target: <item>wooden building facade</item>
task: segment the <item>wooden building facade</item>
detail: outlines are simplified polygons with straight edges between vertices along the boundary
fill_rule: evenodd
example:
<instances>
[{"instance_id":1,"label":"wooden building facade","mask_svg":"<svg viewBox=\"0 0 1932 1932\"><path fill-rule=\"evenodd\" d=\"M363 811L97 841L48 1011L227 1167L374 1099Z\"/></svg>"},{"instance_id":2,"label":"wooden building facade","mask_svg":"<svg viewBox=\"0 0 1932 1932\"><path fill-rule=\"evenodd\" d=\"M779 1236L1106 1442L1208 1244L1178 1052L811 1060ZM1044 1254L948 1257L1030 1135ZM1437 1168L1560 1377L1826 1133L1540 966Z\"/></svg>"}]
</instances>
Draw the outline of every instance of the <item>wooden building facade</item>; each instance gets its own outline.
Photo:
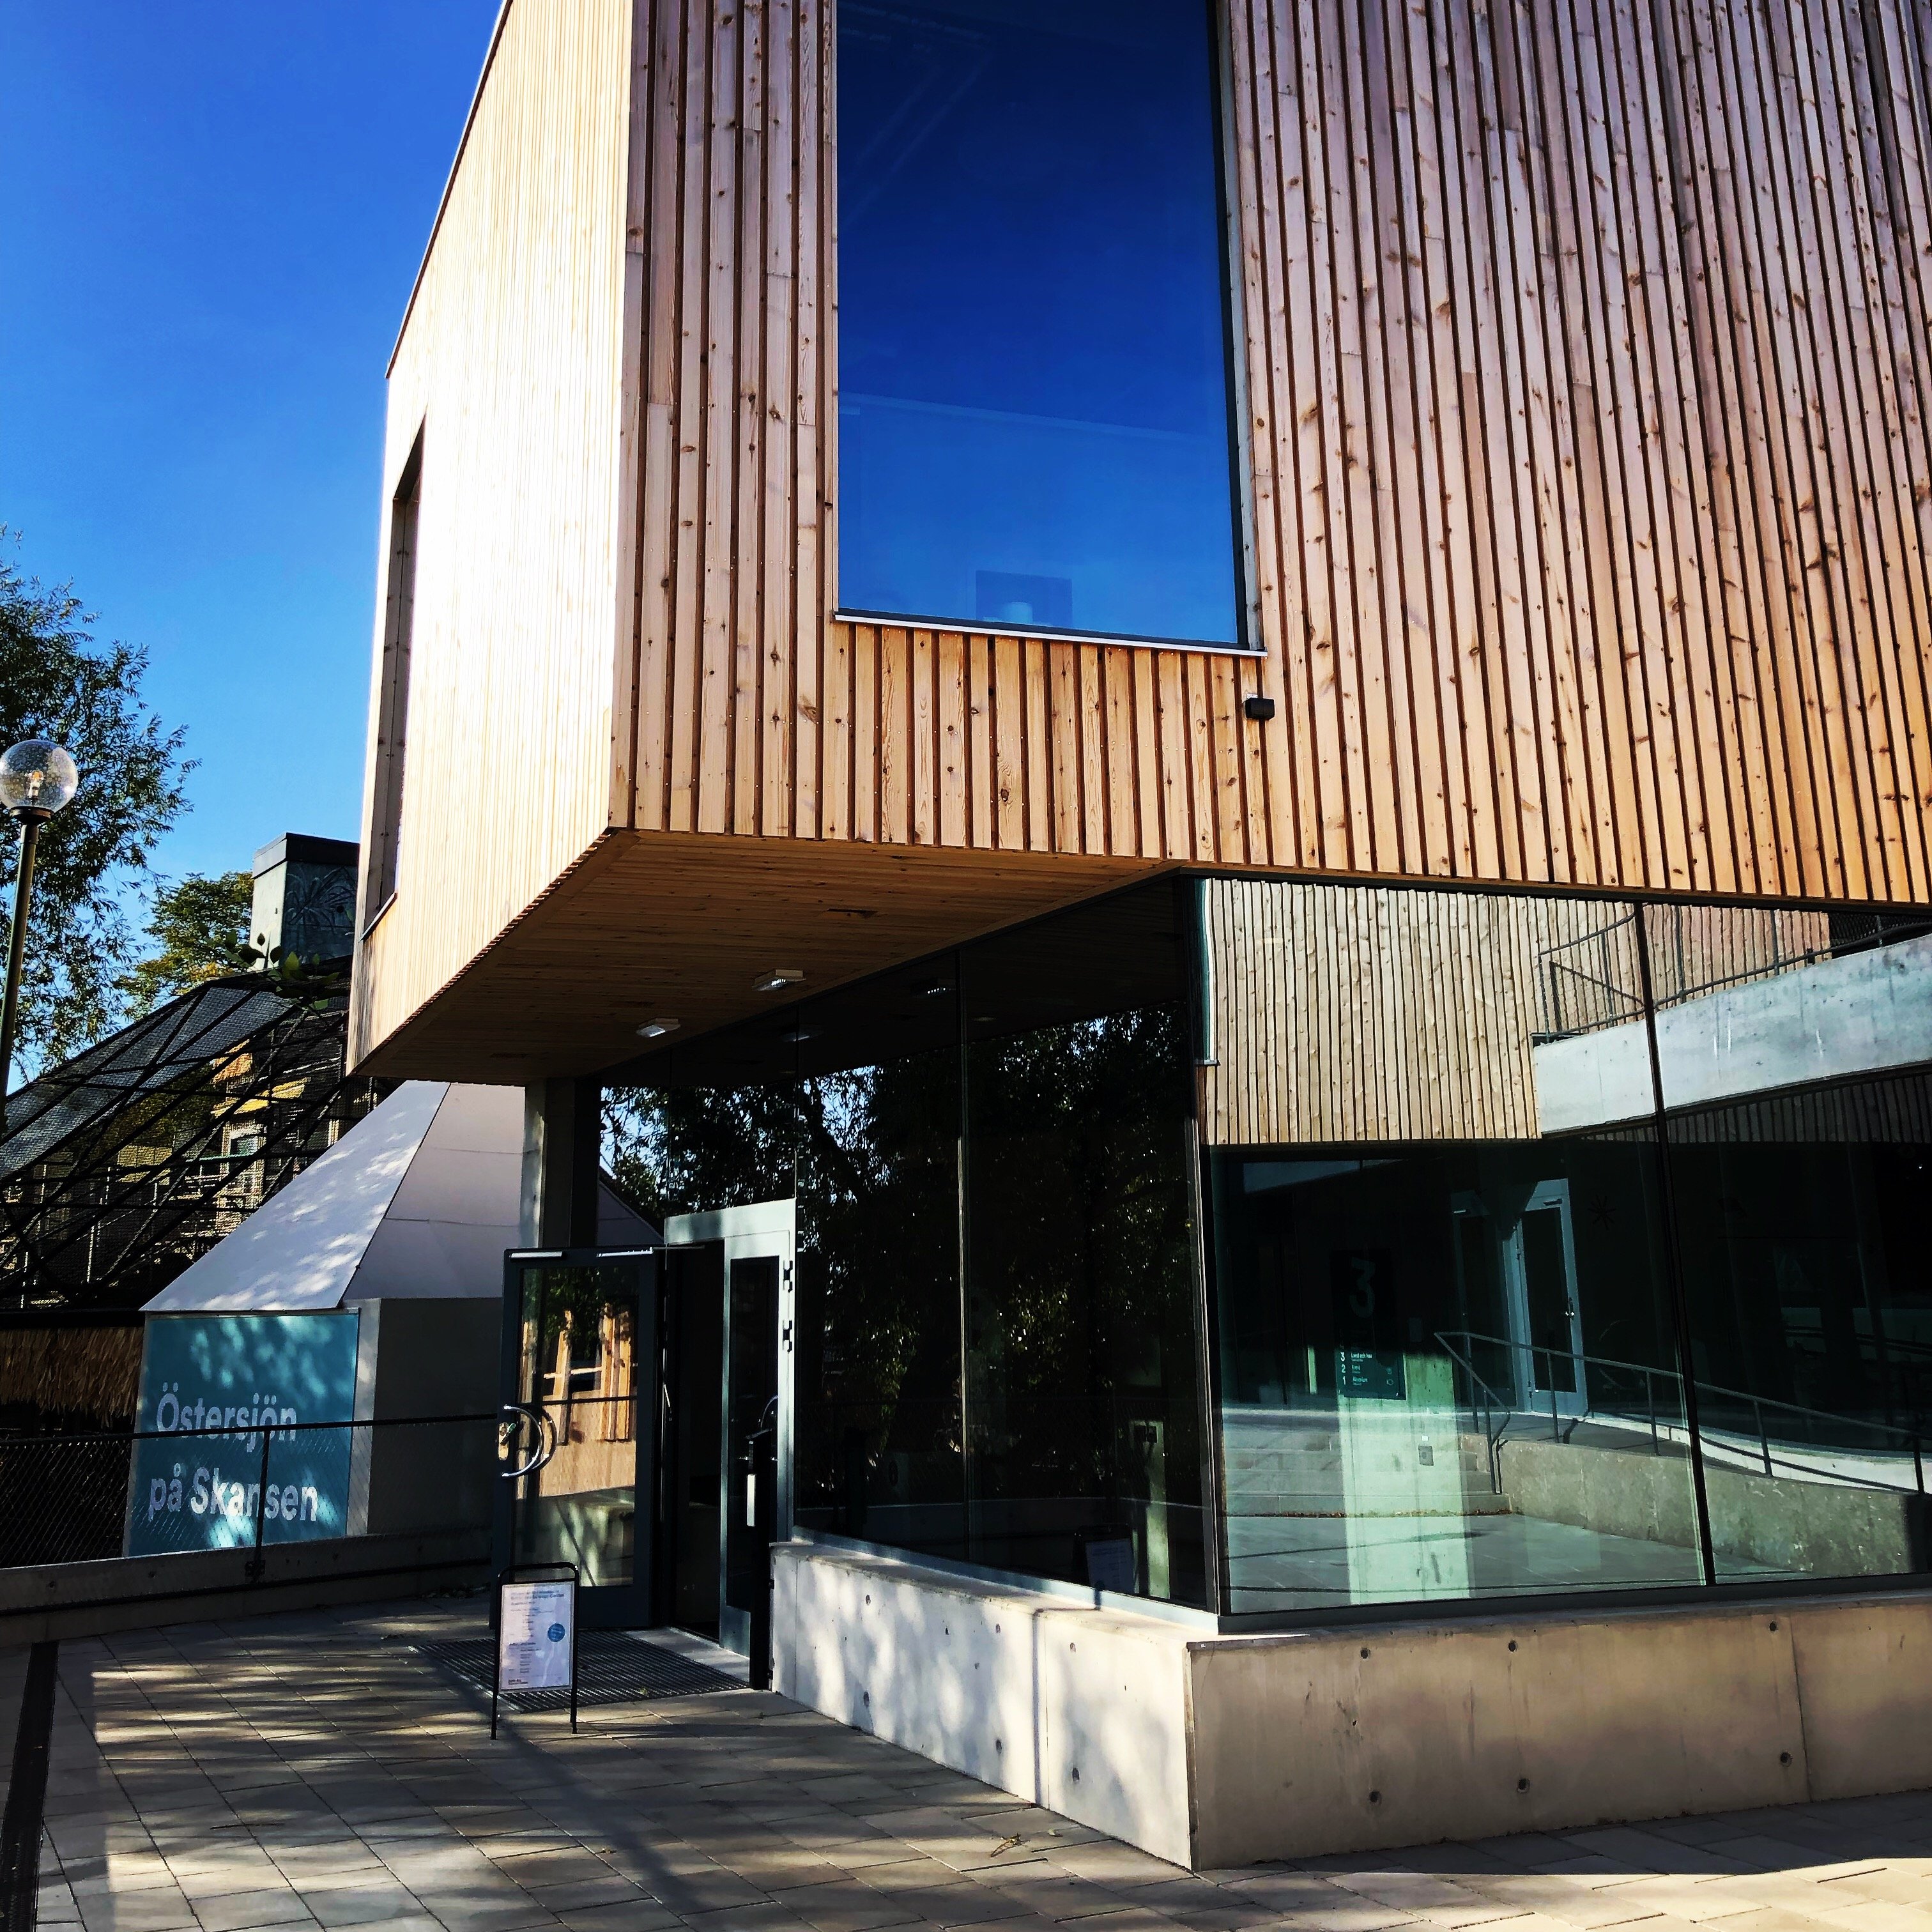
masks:
<instances>
[{"instance_id":1,"label":"wooden building facade","mask_svg":"<svg viewBox=\"0 0 1932 1932\"><path fill-rule=\"evenodd\" d=\"M505 1082L594 1071L634 1054L640 1023L671 1016L688 1033L748 1011L758 974L784 966L821 987L1168 866L1892 905L1932 900L1932 5L1906 0L1228 0L1221 20L1223 130L1251 652L901 628L842 617L838 594L837 0L507 0L392 367L368 851L391 855L362 905L353 1052L373 1070Z\"/></svg>"}]
</instances>

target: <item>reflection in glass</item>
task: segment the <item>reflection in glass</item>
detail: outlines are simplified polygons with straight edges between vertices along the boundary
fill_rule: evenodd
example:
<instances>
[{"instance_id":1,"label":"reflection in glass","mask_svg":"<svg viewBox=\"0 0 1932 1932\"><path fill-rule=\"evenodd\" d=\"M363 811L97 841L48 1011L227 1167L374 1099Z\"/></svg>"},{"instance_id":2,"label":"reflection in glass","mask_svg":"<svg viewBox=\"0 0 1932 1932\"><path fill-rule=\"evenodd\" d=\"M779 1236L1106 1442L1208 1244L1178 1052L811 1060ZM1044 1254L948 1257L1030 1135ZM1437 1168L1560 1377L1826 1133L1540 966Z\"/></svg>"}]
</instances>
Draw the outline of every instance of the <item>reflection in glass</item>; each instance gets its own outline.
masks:
<instances>
[{"instance_id":1,"label":"reflection in glass","mask_svg":"<svg viewBox=\"0 0 1932 1932\"><path fill-rule=\"evenodd\" d=\"M1028 10L978 0L840 0L839 24L839 602L844 610L974 624L1238 643L1225 290L1210 28L1198 0L1093 0Z\"/></svg>"},{"instance_id":2,"label":"reflection in glass","mask_svg":"<svg viewBox=\"0 0 1932 1932\"><path fill-rule=\"evenodd\" d=\"M1642 1010L1628 909L1612 904L1216 880L1202 895L1218 1058L1203 1073L1221 1372L1228 1609L1237 1615L1412 1600L1694 1583L1700 1579L1697 1527L1647 1094L1606 1130L1568 1131L1566 1088L1545 1075L1554 1004L1574 1023L1604 1025Z\"/></svg>"},{"instance_id":3,"label":"reflection in glass","mask_svg":"<svg viewBox=\"0 0 1932 1932\"><path fill-rule=\"evenodd\" d=\"M942 1048L804 1082L800 1166L795 1516L800 1524L933 1555L966 1555L961 1407L958 1202L958 1078L957 1051Z\"/></svg>"},{"instance_id":4,"label":"reflection in glass","mask_svg":"<svg viewBox=\"0 0 1932 1932\"><path fill-rule=\"evenodd\" d=\"M632 1186L659 1213L799 1190L795 1498L801 1526L1005 1569L1264 1616L1352 1606L1696 1584L1707 1526L1718 1581L1902 1574L1928 1566L1925 1438L1932 1417L1932 932L1927 920L1238 878L1138 888L826 996L666 1058L681 1084L630 1097ZM548 1314L526 1332L526 1386L581 1410L604 1384L617 1330ZM1658 1145L1646 963L1670 1156ZM1695 1409L1708 1510L1700 1518L1690 1423ZM1201 1423L1210 1348L1220 1399L1205 1441ZM715 1390L722 1280L709 1288ZM1218 1451L1222 1522L1203 1517Z\"/></svg>"},{"instance_id":5,"label":"reflection in glass","mask_svg":"<svg viewBox=\"0 0 1932 1932\"><path fill-rule=\"evenodd\" d=\"M1656 1033L1692 1336L1707 1492L1718 1577L1886 1576L1928 1567L1924 1450L1932 1391L1932 920L1922 916L1666 906L1646 914L1658 969Z\"/></svg>"},{"instance_id":6,"label":"reflection in glass","mask_svg":"<svg viewBox=\"0 0 1932 1932\"><path fill-rule=\"evenodd\" d=\"M968 1052L969 1472L975 1558L992 1567L1191 1603L1204 1601L1192 1220L1186 1162L1189 1077L1181 1016L1168 1006L976 1042Z\"/></svg>"},{"instance_id":7,"label":"reflection in glass","mask_svg":"<svg viewBox=\"0 0 1932 1932\"><path fill-rule=\"evenodd\" d=\"M542 1407L555 1430L556 1454L520 1482L514 1514L517 1562L574 1562L586 1588L632 1582L636 1550L638 1328L643 1271L636 1264L574 1268L550 1264L521 1269L520 1400Z\"/></svg>"}]
</instances>

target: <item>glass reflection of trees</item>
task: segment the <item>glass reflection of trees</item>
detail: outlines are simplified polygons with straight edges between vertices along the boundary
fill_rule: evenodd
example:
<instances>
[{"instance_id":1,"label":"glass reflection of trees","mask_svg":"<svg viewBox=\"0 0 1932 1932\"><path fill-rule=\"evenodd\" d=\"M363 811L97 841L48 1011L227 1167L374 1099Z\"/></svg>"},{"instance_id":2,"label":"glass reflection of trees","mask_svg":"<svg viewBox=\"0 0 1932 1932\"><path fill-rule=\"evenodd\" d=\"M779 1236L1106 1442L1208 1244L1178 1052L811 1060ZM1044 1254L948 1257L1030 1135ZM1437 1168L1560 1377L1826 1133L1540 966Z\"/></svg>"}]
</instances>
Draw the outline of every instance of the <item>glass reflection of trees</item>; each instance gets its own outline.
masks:
<instances>
[{"instance_id":1,"label":"glass reflection of trees","mask_svg":"<svg viewBox=\"0 0 1932 1932\"><path fill-rule=\"evenodd\" d=\"M1130 1543L1136 1588L1200 1598L1200 1466L1187 1138L1190 1094L1184 1025L1164 1006L904 1054L884 1063L788 1082L612 1094L610 1148L616 1175L652 1218L796 1192L798 1222L794 1508L801 1524L909 1549L1089 1581L1085 1544L1097 1538ZM962 1412L962 1330L970 1337L970 1378ZM962 1311L962 1250L970 1258L972 1296ZM968 1135L962 1241L962 1125Z\"/></svg>"},{"instance_id":2,"label":"glass reflection of trees","mask_svg":"<svg viewBox=\"0 0 1932 1932\"><path fill-rule=\"evenodd\" d=\"M1200 1481L1186 1130L1190 1096L1184 1030L1178 1013L1164 1007L1087 1021L973 1046L968 1053L969 1467L978 1556L998 1567L1089 1582L1109 1574L1086 1546L1096 1540L1131 1550L1135 1588L1161 1597L1201 1598Z\"/></svg>"}]
</instances>

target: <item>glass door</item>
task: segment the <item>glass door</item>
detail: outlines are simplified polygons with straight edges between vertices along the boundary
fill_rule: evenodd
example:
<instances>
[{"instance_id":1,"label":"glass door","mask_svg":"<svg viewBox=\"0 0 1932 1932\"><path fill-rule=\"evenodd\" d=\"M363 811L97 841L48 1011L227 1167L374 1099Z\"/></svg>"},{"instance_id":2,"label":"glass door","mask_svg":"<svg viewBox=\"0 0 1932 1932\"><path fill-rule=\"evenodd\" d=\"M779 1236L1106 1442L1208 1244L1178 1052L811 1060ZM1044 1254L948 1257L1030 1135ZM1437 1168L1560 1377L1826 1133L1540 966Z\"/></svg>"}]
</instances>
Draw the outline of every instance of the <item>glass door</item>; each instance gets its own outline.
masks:
<instances>
[{"instance_id":1,"label":"glass door","mask_svg":"<svg viewBox=\"0 0 1932 1932\"><path fill-rule=\"evenodd\" d=\"M722 1434L719 1425L720 1391L723 1386L725 1319L723 1250L719 1244L674 1247L667 1254L661 1312L664 1369L660 1481L658 1612L655 1621L716 1641L719 1635Z\"/></svg>"},{"instance_id":2,"label":"glass door","mask_svg":"<svg viewBox=\"0 0 1932 1932\"><path fill-rule=\"evenodd\" d=\"M650 1251L614 1253L588 1250L506 1256L504 1464L508 1504L499 1526L501 1562L517 1564L570 1562L579 1569L584 1622L610 1628L646 1622L651 1562L649 1503L655 1445L657 1400L657 1254Z\"/></svg>"},{"instance_id":3,"label":"glass door","mask_svg":"<svg viewBox=\"0 0 1932 1932\"><path fill-rule=\"evenodd\" d=\"M674 1526L661 1568L660 1598L669 1620L710 1636L750 1659L753 1684L770 1681L770 1544L790 1534L791 1340L794 1321L794 1203L788 1199L668 1219L664 1228L670 1253L664 1322L674 1343L666 1358L666 1386L673 1391L664 1420L667 1466L675 1456L662 1520Z\"/></svg>"},{"instance_id":4,"label":"glass door","mask_svg":"<svg viewBox=\"0 0 1932 1932\"><path fill-rule=\"evenodd\" d=\"M760 1627L769 1612L769 1551L776 1534L778 1259L776 1256L740 1256L730 1261L727 1349L725 1465L728 1473L720 1640L728 1647L754 1659L769 1649L769 1633Z\"/></svg>"},{"instance_id":5,"label":"glass door","mask_svg":"<svg viewBox=\"0 0 1932 1932\"><path fill-rule=\"evenodd\" d=\"M1521 1364L1520 1384L1527 1390L1526 1401L1555 1415L1578 1417L1587 1411L1587 1392L1568 1180L1550 1180L1533 1189L1505 1247L1514 1336Z\"/></svg>"}]
</instances>

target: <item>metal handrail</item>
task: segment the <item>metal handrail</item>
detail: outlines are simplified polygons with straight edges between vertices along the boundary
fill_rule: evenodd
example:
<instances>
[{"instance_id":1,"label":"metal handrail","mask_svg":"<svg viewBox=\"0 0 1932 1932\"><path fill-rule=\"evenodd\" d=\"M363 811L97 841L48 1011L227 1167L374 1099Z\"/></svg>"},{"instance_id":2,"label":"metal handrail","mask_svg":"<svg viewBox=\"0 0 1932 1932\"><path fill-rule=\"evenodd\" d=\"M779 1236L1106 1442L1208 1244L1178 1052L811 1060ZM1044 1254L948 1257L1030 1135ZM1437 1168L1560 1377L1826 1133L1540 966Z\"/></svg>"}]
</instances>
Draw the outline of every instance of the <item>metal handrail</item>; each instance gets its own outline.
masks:
<instances>
[{"instance_id":1,"label":"metal handrail","mask_svg":"<svg viewBox=\"0 0 1932 1932\"><path fill-rule=\"evenodd\" d=\"M1843 1483L1891 1492L1906 1493L1900 1486L1826 1469L1773 1454L1766 1418L1767 1411L1891 1437L1912 1454L1916 1493L1926 1494L1923 1431L1796 1405L1696 1378L1691 1384L1699 1394L1750 1404L1765 1474L1774 1477L1776 1464L1807 1474L1832 1476ZM1679 1371L1466 1330L1438 1331L1435 1339L1484 1390L1484 1415L1497 1398L1454 1342L1480 1343L1546 1358L1641 1375L1645 1381L1646 1408L1641 1412L1592 1400L1589 1408L1607 1414L1648 1419L1654 1454L1661 1454L1655 1381L1658 1378L1682 1385L1685 1379ZM1552 1440L1567 1442L1582 1417L1574 1418L1568 1432L1560 1427L1556 1390L1550 1393ZM1700 1432L1708 1438L1712 1433L1707 1425ZM1684 1414L1681 1394L1676 1414Z\"/></svg>"},{"instance_id":2,"label":"metal handrail","mask_svg":"<svg viewBox=\"0 0 1932 1932\"><path fill-rule=\"evenodd\" d=\"M1434 1338L1469 1378L1473 1387L1483 1391L1483 1426L1486 1442L1492 1494L1504 1494L1500 1467L1500 1450L1515 1413L1476 1369L1472 1362L1453 1346L1448 1333L1438 1332ZM1491 1426L1496 1408L1504 1410L1502 1424ZM1471 1406L1473 1418L1476 1406L1472 1401Z\"/></svg>"}]
</instances>

